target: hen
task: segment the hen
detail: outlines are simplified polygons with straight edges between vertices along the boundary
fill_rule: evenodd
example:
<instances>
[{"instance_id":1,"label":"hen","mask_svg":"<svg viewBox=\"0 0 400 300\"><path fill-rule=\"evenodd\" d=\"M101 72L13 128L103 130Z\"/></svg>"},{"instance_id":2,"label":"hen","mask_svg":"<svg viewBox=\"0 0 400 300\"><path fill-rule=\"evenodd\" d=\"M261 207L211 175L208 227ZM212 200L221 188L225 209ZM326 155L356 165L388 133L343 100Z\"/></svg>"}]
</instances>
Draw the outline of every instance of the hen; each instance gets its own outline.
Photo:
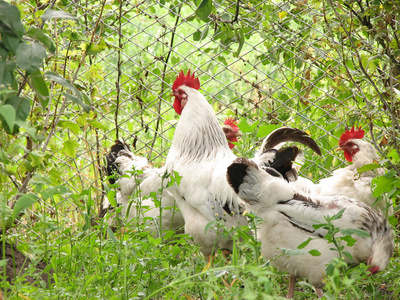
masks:
<instances>
[{"instance_id":1,"label":"hen","mask_svg":"<svg viewBox=\"0 0 400 300\"><path fill-rule=\"evenodd\" d=\"M318 296L322 296L323 281L325 268L333 258L337 258L339 254L332 247L324 237L328 233L324 228L315 229L312 225L317 222L326 222L323 216L332 216L345 209L341 218L335 220L333 224L341 229L348 228L361 229L368 233L369 237L352 236L357 240L353 247L345 246L343 250L351 254L353 261L346 258L348 263L360 264L366 262L369 266L368 271L375 273L386 268L393 252L394 244L393 230L383 215L362 202L342 196L334 196L322 198L318 197L309 198L301 193L272 169L262 170L253 162L244 158L239 158L227 169L227 178L234 191L247 203L248 209L252 211L263 220L258 231L262 244L262 252L266 259L270 260L271 265L290 274L288 298L293 298L295 281L298 277L308 278L311 284L315 286ZM294 249L311 238L311 240L304 249L304 254L296 255L286 255L284 249ZM314 249L320 251L320 256L313 256L307 252Z\"/></svg>"},{"instance_id":2,"label":"hen","mask_svg":"<svg viewBox=\"0 0 400 300\"><path fill-rule=\"evenodd\" d=\"M313 194L321 196L344 196L362 201L368 205L383 212L388 215L393 215L393 208L390 204L383 201L376 202L376 198L372 196L371 184L374 177L385 174L383 168L378 168L374 170L359 173L358 169L368 164L379 163L379 156L374 146L368 142L361 139L364 137L364 130L352 128L343 133L339 141L339 150L344 151L345 160L353 163L346 167L335 170L330 177L325 178L313 187Z\"/></svg>"}]
</instances>

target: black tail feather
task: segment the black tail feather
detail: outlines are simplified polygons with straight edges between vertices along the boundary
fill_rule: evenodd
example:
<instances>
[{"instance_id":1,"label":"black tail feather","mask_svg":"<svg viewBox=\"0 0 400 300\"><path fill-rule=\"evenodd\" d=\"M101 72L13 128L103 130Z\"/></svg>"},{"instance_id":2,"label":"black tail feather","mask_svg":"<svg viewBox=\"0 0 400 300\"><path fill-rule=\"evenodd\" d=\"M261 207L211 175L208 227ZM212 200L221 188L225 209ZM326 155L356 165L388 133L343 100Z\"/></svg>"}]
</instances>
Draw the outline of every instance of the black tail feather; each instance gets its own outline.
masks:
<instances>
[{"instance_id":1,"label":"black tail feather","mask_svg":"<svg viewBox=\"0 0 400 300\"><path fill-rule=\"evenodd\" d=\"M107 175L109 178L108 180L110 184L114 184L116 182L115 178L114 178L117 173L118 175L118 168L115 163L115 161L118 157L118 153L122 150L126 150L130 151L130 148L128 144L117 139L116 141L115 139L115 144L111 147L111 151L106 156L107 166L106 171L107 169ZM115 176L113 177L109 177L113 175Z\"/></svg>"},{"instance_id":2,"label":"black tail feather","mask_svg":"<svg viewBox=\"0 0 400 300\"><path fill-rule=\"evenodd\" d=\"M297 142L302 144L310 148L319 155L321 155L321 151L319 147L315 141L305 132L301 130L294 128L286 127L278 129L273 132L269 135L267 140L262 150L262 154L263 153L281 143L286 142Z\"/></svg>"}]
</instances>

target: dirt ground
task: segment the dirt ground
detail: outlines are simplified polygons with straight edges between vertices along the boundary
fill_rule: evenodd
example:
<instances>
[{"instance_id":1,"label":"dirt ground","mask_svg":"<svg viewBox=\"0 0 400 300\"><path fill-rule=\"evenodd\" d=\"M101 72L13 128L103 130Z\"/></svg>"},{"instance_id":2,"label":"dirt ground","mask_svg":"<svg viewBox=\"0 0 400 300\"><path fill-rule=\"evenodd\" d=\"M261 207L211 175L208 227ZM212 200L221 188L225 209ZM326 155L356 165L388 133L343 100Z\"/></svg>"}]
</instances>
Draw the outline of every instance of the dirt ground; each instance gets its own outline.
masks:
<instances>
[{"instance_id":1,"label":"dirt ground","mask_svg":"<svg viewBox=\"0 0 400 300\"><path fill-rule=\"evenodd\" d=\"M42 272L46 267L46 263L42 262L37 263L35 267L36 269L35 274L31 275L24 275L29 265L33 263L30 259L21 252L13 245L6 243L5 252L5 259L7 260L6 271L7 278L6 279L8 282L13 283L16 277L24 277L24 281L30 284L34 284L38 280L42 280L47 283L48 281L48 276L47 272ZM3 259L3 248L1 244L0 249L0 259ZM3 268L0 268L0 278L3 274Z\"/></svg>"}]
</instances>

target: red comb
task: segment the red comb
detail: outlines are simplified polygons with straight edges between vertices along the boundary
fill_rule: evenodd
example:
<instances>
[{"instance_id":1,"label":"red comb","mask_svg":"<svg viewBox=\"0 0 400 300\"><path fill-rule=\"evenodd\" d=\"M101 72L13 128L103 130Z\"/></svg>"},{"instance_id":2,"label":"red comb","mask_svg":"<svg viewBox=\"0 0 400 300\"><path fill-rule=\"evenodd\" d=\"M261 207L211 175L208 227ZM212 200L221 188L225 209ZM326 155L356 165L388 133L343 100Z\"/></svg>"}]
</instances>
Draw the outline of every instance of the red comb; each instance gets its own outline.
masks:
<instances>
[{"instance_id":1,"label":"red comb","mask_svg":"<svg viewBox=\"0 0 400 300\"><path fill-rule=\"evenodd\" d=\"M194 77L194 71L192 75L190 75L190 68L186 76L183 71L182 69L179 74L173 84L172 89L174 92L179 86L184 85L185 85L192 88L197 90L200 88L200 84L199 79Z\"/></svg>"},{"instance_id":2,"label":"red comb","mask_svg":"<svg viewBox=\"0 0 400 300\"><path fill-rule=\"evenodd\" d=\"M231 126L234 131L238 131L239 129L234 118L232 117L227 117L224 122L224 126L225 125Z\"/></svg>"},{"instance_id":3,"label":"red comb","mask_svg":"<svg viewBox=\"0 0 400 300\"><path fill-rule=\"evenodd\" d=\"M365 132L360 127L357 129L354 128L354 125L351 129L343 133L339 141L339 145L341 145L351 139L362 139L364 136Z\"/></svg>"}]
</instances>

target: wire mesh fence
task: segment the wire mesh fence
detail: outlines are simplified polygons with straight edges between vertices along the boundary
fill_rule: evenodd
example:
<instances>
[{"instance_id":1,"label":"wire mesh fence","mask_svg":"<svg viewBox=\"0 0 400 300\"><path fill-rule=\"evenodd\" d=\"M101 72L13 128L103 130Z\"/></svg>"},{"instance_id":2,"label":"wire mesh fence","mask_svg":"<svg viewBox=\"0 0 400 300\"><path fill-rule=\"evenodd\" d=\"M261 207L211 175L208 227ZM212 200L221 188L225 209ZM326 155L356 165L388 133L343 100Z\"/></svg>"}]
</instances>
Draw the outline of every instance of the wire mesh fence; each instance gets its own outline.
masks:
<instances>
[{"instance_id":1,"label":"wire mesh fence","mask_svg":"<svg viewBox=\"0 0 400 300\"><path fill-rule=\"evenodd\" d=\"M47 213L52 217L60 213L72 223L87 213L87 203L92 201L98 207L104 196L105 182L104 157L116 138L122 139L133 145L135 154L147 157L156 166L162 165L169 150L178 118L173 109L170 95L172 82L181 69L195 71L201 82L201 91L213 106L218 119L222 122L226 116L232 116L240 122L244 119L249 125L258 122L256 128L268 124L296 127L307 130L323 149L323 158L309 156L301 172L317 180L343 164L342 155L333 151L342 132L353 125L361 126L369 132L367 136L385 157L398 153L398 97L395 92L399 67L398 33L399 23L398 13L382 4L338 1L216 1L76 1L41 3L34 1L11 1L21 10L25 27L41 27L51 38L57 50L44 63L43 70L55 72L70 80L82 93L90 111L84 111L82 106L62 95L63 87L52 80L49 84L52 92L47 109L42 110L34 91L27 86L21 92L31 100L32 108L29 123L37 128L38 138L32 142L27 132L13 137L2 135L10 144L8 148L13 167L9 167L3 188L11 195L17 191L28 191L41 196L36 208L30 212L29 219L36 219ZM261 137L249 134L252 144L236 146L237 153L250 156L261 142ZM67 12L76 18L52 18L44 24L40 17L49 9ZM46 198L46 188L65 186L69 191L62 190Z\"/></svg>"}]
</instances>

